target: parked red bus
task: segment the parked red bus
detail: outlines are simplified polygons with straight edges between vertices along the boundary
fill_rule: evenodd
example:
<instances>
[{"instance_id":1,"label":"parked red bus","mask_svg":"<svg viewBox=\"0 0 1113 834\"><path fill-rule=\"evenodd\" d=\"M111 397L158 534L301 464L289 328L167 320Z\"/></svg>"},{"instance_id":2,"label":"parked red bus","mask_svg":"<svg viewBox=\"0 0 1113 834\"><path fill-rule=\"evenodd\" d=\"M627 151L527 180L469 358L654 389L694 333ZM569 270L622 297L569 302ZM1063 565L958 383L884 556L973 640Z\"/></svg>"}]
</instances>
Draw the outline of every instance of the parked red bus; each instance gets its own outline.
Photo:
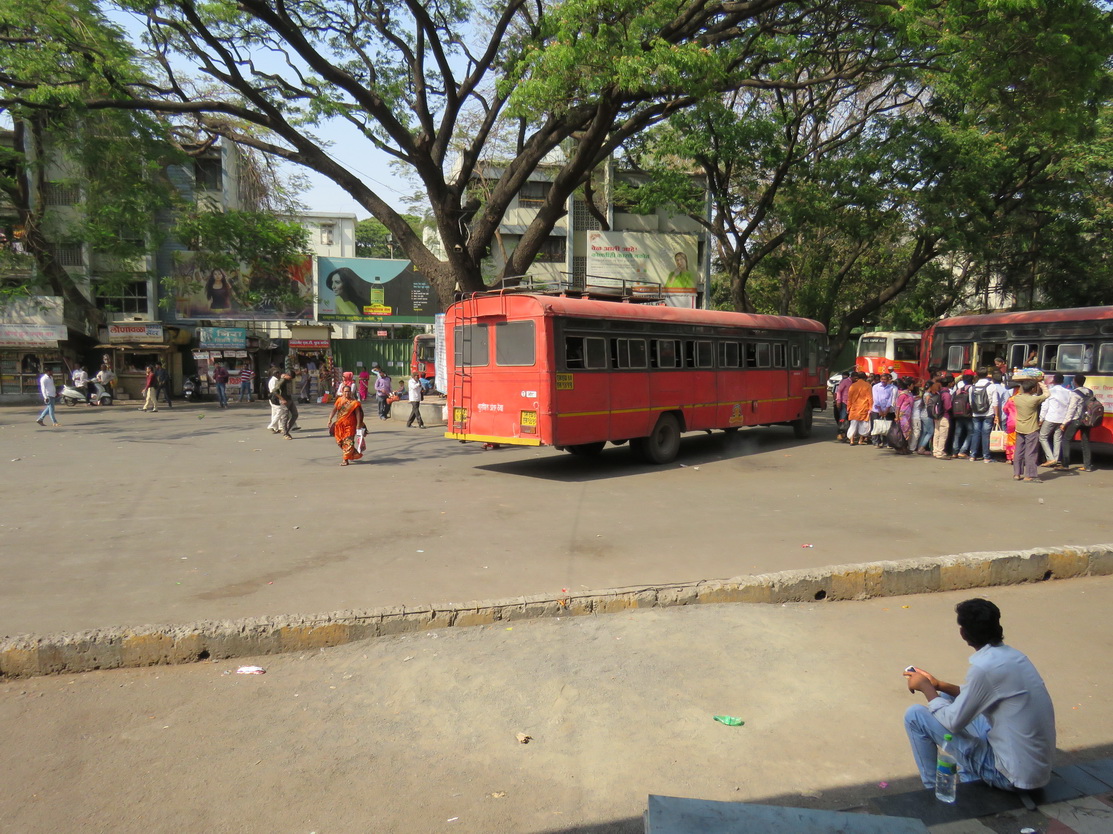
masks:
<instances>
[{"instance_id":1,"label":"parked red bus","mask_svg":"<svg viewBox=\"0 0 1113 834\"><path fill-rule=\"evenodd\" d=\"M918 375L922 333L918 332L870 332L862 334L859 340L855 366L857 371L873 374L891 373L896 377L907 376L914 377Z\"/></svg>"},{"instance_id":2,"label":"parked red bus","mask_svg":"<svg viewBox=\"0 0 1113 834\"><path fill-rule=\"evenodd\" d=\"M634 452L652 462L665 463L676 457L682 432L764 425L791 425L799 438L811 431L813 410L826 408L826 332L822 324L808 319L700 310L554 296L506 293L477 295L451 305L446 318L449 424L446 437L462 441L556 447L577 454L598 454L608 441L616 445L629 441Z\"/></svg>"},{"instance_id":3,"label":"parked red bus","mask_svg":"<svg viewBox=\"0 0 1113 834\"><path fill-rule=\"evenodd\" d=\"M422 377L431 380L435 379L435 334L419 334L414 337L413 341L410 368L411 373L417 373Z\"/></svg>"},{"instance_id":4,"label":"parked red bus","mask_svg":"<svg viewBox=\"0 0 1113 834\"><path fill-rule=\"evenodd\" d=\"M1091 438L1094 442L1113 443L1113 306L1001 313L963 316L941 320L924 332L922 344L920 377L928 378L930 370L942 369L955 374L981 366L992 368L997 357L1004 357L1008 368L1014 370L1033 363L1047 374L1063 373L1069 384L1075 372L1086 375L1086 386L1092 389L1105 408L1106 416L1102 426L1093 428Z\"/></svg>"}]
</instances>

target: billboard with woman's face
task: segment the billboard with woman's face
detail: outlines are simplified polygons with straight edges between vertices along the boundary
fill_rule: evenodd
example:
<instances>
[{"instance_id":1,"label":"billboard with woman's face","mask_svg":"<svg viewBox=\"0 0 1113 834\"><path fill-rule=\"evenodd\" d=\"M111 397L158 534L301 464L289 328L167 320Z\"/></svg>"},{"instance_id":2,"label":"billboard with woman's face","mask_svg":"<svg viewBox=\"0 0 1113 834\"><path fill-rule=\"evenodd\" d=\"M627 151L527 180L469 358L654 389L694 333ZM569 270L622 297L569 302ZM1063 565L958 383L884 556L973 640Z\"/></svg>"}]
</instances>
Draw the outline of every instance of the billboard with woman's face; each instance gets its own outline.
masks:
<instances>
[{"instance_id":1,"label":"billboard with woman's face","mask_svg":"<svg viewBox=\"0 0 1113 834\"><path fill-rule=\"evenodd\" d=\"M220 320L287 319L309 320L313 318L312 262L309 258L283 275L271 275L236 269L206 268L199 265L196 258L189 253L180 253L175 260L172 276L162 282L165 290L173 294L176 319Z\"/></svg>"},{"instance_id":2,"label":"billboard with woman's face","mask_svg":"<svg viewBox=\"0 0 1113 834\"><path fill-rule=\"evenodd\" d=\"M407 260L318 257L317 265L318 321L355 321L388 322L429 321L442 310L430 282Z\"/></svg>"}]
</instances>

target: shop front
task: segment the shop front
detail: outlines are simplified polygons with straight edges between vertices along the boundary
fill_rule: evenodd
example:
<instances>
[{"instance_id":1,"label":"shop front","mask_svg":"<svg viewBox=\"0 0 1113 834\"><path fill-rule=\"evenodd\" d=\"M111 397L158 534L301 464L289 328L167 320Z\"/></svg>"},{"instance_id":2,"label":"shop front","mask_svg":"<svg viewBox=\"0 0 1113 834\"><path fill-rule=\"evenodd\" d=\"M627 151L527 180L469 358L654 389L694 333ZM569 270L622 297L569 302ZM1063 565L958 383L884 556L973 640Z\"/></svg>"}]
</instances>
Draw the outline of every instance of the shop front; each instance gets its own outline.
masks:
<instances>
[{"instance_id":1,"label":"shop front","mask_svg":"<svg viewBox=\"0 0 1113 834\"><path fill-rule=\"evenodd\" d=\"M179 393L181 389L182 371L181 355L175 345L179 338L179 328L169 327L157 322L127 322L107 325L108 343L97 345L98 349L109 351L101 359L113 369L117 376L116 393L120 399L142 399L146 381L146 368L161 362L170 374L172 390Z\"/></svg>"},{"instance_id":2,"label":"shop front","mask_svg":"<svg viewBox=\"0 0 1113 834\"><path fill-rule=\"evenodd\" d=\"M39 376L45 371L50 373L59 387L68 377L59 343L67 339L67 328L63 325L39 324L0 324L0 399L11 401L39 401Z\"/></svg>"},{"instance_id":3,"label":"shop front","mask_svg":"<svg viewBox=\"0 0 1113 834\"><path fill-rule=\"evenodd\" d=\"M333 364L331 349L331 340L332 328L328 325L296 325L291 328L291 336L288 341L289 351L288 365L296 373L295 388L301 401L316 402L332 388Z\"/></svg>"},{"instance_id":4,"label":"shop front","mask_svg":"<svg viewBox=\"0 0 1113 834\"><path fill-rule=\"evenodd\" d=\"M254 368L255 364L248 349L249 339L246 328L224 327L201 327L197 329L199 345L192 353L197 366L197 374L203 382L208 393L215 393L215 384L213 380L213 372L219 362L228 370L229 378L227 385L230 399L238 397L241 381L240 372L246 367Z\"/></svg>"}]
</instances>

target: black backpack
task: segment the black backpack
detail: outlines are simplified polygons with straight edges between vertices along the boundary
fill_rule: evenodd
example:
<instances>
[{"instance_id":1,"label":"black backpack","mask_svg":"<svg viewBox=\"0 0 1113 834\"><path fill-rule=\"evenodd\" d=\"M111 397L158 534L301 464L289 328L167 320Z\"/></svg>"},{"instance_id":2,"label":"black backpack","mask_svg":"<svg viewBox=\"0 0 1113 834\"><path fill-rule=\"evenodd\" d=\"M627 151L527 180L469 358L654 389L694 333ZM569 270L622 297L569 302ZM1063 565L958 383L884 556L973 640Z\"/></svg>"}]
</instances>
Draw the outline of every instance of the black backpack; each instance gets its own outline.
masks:
<instances>
[{"instance_id":1,"label":"black backpack","mask_svg":"<svg viewBox=\"0 0 1113 834\"><path fill-rule=\"evenodd\" d=\"M971 416L970 398L970 386L965 386L961 391L957 391L953 396L952 403L952 415L955 417L967 417Z\"/></svg>"},{"instance_id":2,"label":"black backpack","mask_svg":"<svg viewBox=\"0 0 1113 834\"><path fill-rule=\"evenodd\" d=\"M941 392L936 392L928 395L927 400L927 409L929 416L936 420L940 419L945 416L945 410L944 403Z\"/></svg>"},{"instance_id":3,"label":"black backpack","mask_svg":"<svg viewBox=\"0 0 1113 834\"><path fill-rule=\"evenodd\" d=\"M983 415L990 411L990 398L988 392L988 385L981 385L975 384L970 391L970 403L975 413Z\"/></svg>"},{"instance_id":4,"label":"black backpack","mask_svg":"<svg viewBox=\"0 0 1113 834\"><path fill-rule=\"evenodd\" d=\"M1104 406L1096 397L1092 391L1084 394L1075 390L1075 394L1082 397L1084 402L1082 414L1080 418L1080 422L1082 426L1089 427L1100 426L1104 418Z\"/></svg>"}]
</instances>

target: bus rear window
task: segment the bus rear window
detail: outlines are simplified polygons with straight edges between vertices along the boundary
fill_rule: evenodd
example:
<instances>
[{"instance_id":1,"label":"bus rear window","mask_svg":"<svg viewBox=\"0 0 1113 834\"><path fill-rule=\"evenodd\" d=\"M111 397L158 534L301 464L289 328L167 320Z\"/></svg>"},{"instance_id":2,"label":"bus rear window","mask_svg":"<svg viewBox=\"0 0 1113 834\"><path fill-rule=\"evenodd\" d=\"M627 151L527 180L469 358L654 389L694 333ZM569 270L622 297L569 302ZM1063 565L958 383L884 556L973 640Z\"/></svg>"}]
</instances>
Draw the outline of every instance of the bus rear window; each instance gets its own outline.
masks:
<instances>
[{"instance_id":1,"label":"bus rear window","mask_svg":"<svg viewBox=\"0 0 1113 834\"><path fill-rule=\"evenodd\" d=\"M497 366L531 366L535 364L535 327L533 321L502 322L495 326L495 358Z\"/></svg>"},{"instance_id":2,"label":"bus rear window","mask_svg":"<svg viewBox=\"0 0 1113 834\"><path fill-rule=\"evenodd\" d=\"M474 366L487 366L489 362L489 333L487 324L471 324L473 325L455 326L454 331L454 345L455 363L457 367Z\"/></svg>"}]
</instances>

